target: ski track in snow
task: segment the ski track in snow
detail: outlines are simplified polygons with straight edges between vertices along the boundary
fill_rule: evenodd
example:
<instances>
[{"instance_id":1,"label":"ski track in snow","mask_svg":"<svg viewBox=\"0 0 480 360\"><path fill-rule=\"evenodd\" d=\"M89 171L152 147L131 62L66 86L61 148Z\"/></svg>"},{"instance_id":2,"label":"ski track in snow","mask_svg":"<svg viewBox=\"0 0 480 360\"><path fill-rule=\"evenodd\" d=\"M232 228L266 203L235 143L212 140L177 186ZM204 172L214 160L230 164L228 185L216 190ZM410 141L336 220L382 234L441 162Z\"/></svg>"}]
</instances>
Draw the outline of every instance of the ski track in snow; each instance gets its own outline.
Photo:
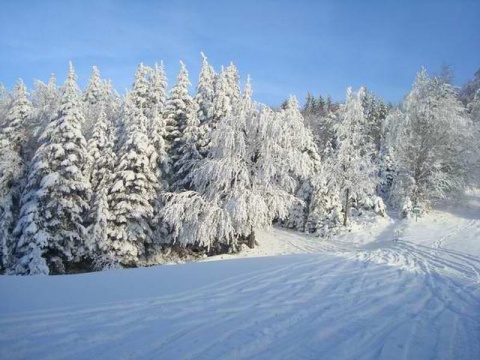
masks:
<instances>
[{"instance_id":1,"label":"ski track in snow","mask_svg":"<svg viewBox=\"0 0 480 360\"><path fill-rule=\"evenodd\" d=\"M48 307L39 311L2 311L1 302L6 295L0 295L0 359L9 359L272 359L480 359L480 193L473 193L469 199L469 207L438 209L417 221L382 221L367 230L360 230L324 241L290 231L275 229L270 234L260 233L259 238L272 246L270 255L292 253L296 255L269 258L270 266L259 266L265 259L242 259L190 264L191 272L206 276L193 285L191 291L175 291L115 300L109 303L68 308ZM21 295L22 284L0 280L0 291ZM260 247L240 256L269 255L269 251ZM89 277L82 286L94 286L104 274ZM110 273L121 284L127 270ZM208 282L209 273L223 272L227 275ZM142 271L128 279L142 281ZM176 281L173 277L160 276L159 281ZM149 269L165 275L165 267ZM63 296L53 291L52 296Z\"/></svg>"}]
</instances>

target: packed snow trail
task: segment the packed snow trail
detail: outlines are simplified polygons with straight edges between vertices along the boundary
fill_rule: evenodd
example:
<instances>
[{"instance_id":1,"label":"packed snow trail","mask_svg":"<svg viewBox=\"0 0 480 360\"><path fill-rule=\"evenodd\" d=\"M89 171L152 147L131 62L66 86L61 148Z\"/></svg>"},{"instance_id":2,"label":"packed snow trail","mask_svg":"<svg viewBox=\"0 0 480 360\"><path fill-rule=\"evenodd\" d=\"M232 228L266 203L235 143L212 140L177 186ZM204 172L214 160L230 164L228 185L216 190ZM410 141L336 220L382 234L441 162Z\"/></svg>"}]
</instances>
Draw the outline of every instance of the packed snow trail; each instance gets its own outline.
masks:
<instances>
[{"instance_id":1,"label":"packed snow trail","mask_svg":"<svg viewBox=\"0 0 480 360\"><path fill-rule=\"evenodd\" d=\"M400 221L380 220L365 228L354 228L351 233L324 241L297 233L276 229L271 233L259 233L261 247L237 256L292 255L205 262L70 276L46 277L0 277L0 359L80 359L91 358L116 359L367 359L480 359L480 265L479 248L480 210L479 193L473 193L467 206L439 208L419 220Z\"/></svg>"},{"instance_id":2,"label":"packed snow trail","mask_svg":"<svg viewBox=\"0 0 480 360\"><path fill-rule=\"evenodd\" d=\"M73 308L50 307L45 301L42 311L20 313L13 303L7 312L0 317L0 358L5 359L78 359L93 358L126 359L138 358L189 359L233 358L238 359L262 358L333 359L421 359L435 357L442 359L475 359L480 353L480 294L471 285L455 277L449 278L361 260L357 257L340 257L329 254L309 254L222 262L188 264L183 266L192 274L192 291L162 291L160 283L176 281L159 268L144 269L156 275L146 277L146 271L129 270L102 274L74 276L71 281L77 282L79 293L101 288L105 279L125 289L131 281L137 284L135 295L119 290L116 302L102 303L98 294L98 305L81 306L78 302ZM31 278L16 287L17 295L32 296L28 291L28 282L46 282L44 292L51 292L50 296L68 298L66 283L47 282L50 278ZM208 275L225 274L224 279L209 283ZM148 290L152 285L158 289L158 296L152 297ZM125 272L130 272L128 284L123 281ZM1 302L9 299L8 294L2 293ZM139 283L143 284L144 291L139 290Z\"/></svg>"}]
</instances>

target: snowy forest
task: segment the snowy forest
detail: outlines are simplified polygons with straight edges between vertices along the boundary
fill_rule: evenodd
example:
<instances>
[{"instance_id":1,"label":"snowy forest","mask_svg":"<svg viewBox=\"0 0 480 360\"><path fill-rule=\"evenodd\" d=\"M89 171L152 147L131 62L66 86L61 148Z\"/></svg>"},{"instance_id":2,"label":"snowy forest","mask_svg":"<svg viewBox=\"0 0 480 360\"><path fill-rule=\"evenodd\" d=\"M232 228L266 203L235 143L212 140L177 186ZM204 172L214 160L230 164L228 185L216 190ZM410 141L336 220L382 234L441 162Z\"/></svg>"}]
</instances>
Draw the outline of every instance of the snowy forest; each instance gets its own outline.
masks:
<instances>
[{"instance_id":1,"label":"snowy forest","mask_svg":"<svg viewBox=\"0 0 480 360\"><path fill-rule=\"evenodd\" d=\"M303 107L293 95L276 108L255 102L250 78L241 79L233 63L216 71L202 53L203 62L195 88L183 63L175 82L169 85L163 64L138 65L131 90L120 96L95 66L86 89L80 90L72 63L64 84L59 86L53 74L47 83L38 81L30 91L20 79L11 92L0 86L0 272L8 274L64 274L160 264L173 256L202 256L241 251L243 246L256 247L255 230L276 225L325 237L347 228L351 222L367 213L385 216L387 210L408 218L416 211L426 211L438 200L460 194L467 188L479 186L480 70L461 88L454 86L449 74L429 75L424 68L419 71L410 91L399 105L388 104L366 88L347 89L345 100L339 104L326 97L308 95Z\"/></svg>"}]
</instances>

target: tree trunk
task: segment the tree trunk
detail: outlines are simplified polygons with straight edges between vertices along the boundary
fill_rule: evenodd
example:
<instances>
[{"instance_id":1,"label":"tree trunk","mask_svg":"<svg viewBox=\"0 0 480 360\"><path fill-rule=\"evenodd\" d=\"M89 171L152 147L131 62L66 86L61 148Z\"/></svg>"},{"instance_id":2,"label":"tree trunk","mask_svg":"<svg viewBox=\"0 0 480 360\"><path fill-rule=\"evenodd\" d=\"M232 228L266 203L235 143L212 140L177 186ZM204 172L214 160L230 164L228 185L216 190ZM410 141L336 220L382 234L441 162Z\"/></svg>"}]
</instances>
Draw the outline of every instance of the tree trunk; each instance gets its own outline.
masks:
<instances>
[{"instance_id":1,"label":"tree trunk","mask_svg":"<svg viewBox=\"0 0 480 360\"><path fill-rule=\"evenodd\" d=\"M344 217L344 221L343 225L346 226L347 226L348 220L349 202L350 193L350 189L347 189L346 192L345 208Z\"/></svg>"},{"instance_id":2,"label":"tree trunk","mask_svg":"<svg viewBox=\"0 0 480 360\"><path fill-rule=\"evenodd\" d=\"M255 233L252 228L252 230L250 234L247 239L248 239L248 243L247 244L249 248L253 249L255 246Z\"/></svg>"}]
</instances>

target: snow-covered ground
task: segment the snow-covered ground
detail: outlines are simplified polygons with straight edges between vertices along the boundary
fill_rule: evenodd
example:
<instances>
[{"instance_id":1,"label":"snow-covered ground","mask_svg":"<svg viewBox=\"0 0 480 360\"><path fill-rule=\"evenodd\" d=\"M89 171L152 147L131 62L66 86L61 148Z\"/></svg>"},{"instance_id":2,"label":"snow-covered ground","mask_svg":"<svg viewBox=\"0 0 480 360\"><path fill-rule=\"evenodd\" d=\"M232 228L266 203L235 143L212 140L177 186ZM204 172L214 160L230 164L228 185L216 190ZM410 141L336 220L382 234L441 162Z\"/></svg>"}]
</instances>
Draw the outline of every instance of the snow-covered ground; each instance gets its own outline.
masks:
<instances>
[{"instance_id":1,"label":"snow-covered ground","mask_svg":"<svg viewBox=\"0 0 480 360\"><path fill-rule=\"evenodd\" d=\"M224 255L211 260L235 259L231 261L205 261L188 264L55 277L0 277L0 359L7 359L253 359L480 359L480 192L467 194L463 205L444 204L417 221L378 219L367 227L357 226L350 232L326 241L280 229L258 233L260 246L237 255Z\"/></svg>"}]
</instances>

